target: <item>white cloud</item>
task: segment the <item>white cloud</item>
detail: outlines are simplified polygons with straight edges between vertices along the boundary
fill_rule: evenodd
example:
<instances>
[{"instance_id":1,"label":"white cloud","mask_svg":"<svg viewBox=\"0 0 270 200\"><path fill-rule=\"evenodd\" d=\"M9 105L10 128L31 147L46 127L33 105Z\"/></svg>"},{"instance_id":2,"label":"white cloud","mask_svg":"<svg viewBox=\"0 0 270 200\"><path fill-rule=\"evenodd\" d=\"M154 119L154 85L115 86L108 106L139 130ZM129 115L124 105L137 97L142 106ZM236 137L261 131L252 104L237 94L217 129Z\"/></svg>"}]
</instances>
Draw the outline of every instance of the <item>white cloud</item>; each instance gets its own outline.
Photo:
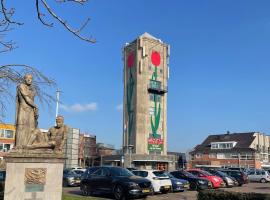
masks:
<instances>
[{"instance_id":1,"label":"white cloud","mask_svg":"<svg viewBox=\"0 0 270 200\"><path fill-rule=\"evenodd\" d=\"M98 104L94 102L86 104L84 104L76 103L72 105L65 105L61 104L60 107L62 109L68 112L78 112L76 113L80 112L95 111L98 109Z\"/></svg>"},{"instance_id":2,"label":"white cloud","mask_svg":"<svg viewBox=\"0 0 270 200\"><path fill-rule=\"evenodd\" d=\"M116 106L116 110L121 111L123 110L123 104L122 103Z\"/></svg>"}]
</instances>

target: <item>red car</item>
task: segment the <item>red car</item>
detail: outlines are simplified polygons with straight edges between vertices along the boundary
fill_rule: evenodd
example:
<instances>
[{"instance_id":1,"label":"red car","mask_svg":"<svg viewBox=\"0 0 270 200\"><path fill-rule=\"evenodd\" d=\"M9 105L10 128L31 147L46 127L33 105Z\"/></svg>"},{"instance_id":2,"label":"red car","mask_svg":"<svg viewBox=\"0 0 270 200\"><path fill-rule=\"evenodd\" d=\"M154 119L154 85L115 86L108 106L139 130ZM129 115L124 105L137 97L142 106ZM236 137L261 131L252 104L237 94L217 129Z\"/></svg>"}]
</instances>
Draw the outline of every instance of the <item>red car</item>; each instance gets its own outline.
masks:
<instances>
[{"instance_id":1,"label":"red car","mask_svg":"<svg viewBox=\"0 0 270 200\"><path fill-rule=\"evenodd\" d=\"M189 172L198 177L207 179L208 180L212 183L212 187L215 188L223 187L225 185L223 181L220 177L215 176L206 171L198 169L189 169L191 170L186 170Z\"/></svg>"}]
</instances>

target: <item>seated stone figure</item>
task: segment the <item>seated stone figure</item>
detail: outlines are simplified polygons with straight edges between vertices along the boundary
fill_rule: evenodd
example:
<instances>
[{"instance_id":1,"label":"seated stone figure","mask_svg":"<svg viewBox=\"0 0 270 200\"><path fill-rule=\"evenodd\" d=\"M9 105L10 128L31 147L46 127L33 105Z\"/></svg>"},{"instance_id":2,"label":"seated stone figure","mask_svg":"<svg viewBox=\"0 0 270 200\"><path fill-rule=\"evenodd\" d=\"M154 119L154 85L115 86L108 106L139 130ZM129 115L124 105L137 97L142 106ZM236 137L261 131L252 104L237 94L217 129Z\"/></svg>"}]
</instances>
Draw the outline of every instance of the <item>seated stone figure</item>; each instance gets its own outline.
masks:
<instances>
[{"instance_id":1,"label":"seated stone figure","mask_svg":"<svg viewBox=\"0 0 270 200\"><path fill-rule=\"evenodd\" d=\"M42 133L39 129L35 129L32 133L30 139L28 143L24 148L27 149L33 149L31 150L38 149L50 149L57 153L62 153L65 142L66 142L67 136L68 127L64 124L64 118L61 116L57 116L56 119L56 126L51 127L49 130L48 134L44 133Z\"/></svg>"}]
</instances>

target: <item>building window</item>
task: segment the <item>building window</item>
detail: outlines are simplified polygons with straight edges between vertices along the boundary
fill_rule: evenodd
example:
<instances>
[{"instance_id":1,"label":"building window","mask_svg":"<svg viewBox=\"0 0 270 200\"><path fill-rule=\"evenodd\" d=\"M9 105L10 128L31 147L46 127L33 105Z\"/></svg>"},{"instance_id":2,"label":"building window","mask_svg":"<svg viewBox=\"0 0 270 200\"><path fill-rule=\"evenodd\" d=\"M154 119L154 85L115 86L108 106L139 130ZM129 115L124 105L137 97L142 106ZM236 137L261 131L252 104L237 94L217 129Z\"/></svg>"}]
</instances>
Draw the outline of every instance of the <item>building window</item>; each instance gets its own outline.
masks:
<instances>
[{"instance_id":1,"label":"building window","mask_svg":"<svg viewBox=\"0 0 270 200\"><path fill-rule=\"evenodd\" d=\"M225 159L225 154L223 153L217 153L217 159Z\"/></svg>"},{"instance_id":2,"label":"building window","mask_svg":"<svg viewBox=\"0 0 270 200\"><path fill-rule=\"evenodd\" d=\"M229 149L233 148L236 144L236 142L212 142L211 145L211 149Z\"/></svg>"},{"instance_id":3,"label":"building window","mask_svg":"<svg viewBox=\"0 0 270 200\"><path fill-rule=\"evenodd\" d=\"M10 144L4 144L4 152L7 151L9 151L11 146Z\"/></svg>"},{"instance_id":4,"label":"building window","mask_svg":"<svg viewBox=\"0 0 270 200\"><path fill-rule=\"evenodd\" d=\"M154 115L154 107L150 107L149 109L149 113L150 115Z\"/></svg>"},{"instance_id":5,"label":"building window","mask_svg":"<svg viewBox=\"0 0 270 200\"><path fill-rule=\"evenodd\" d=\"M153 70L152 69L150 64L148 67L149 71Z\"/></svg>"},{"instance_id":6,"label":"building window","mask_svg":"<svg viewBox=\"0 0 270 200\"><path fill-rule=\"evenodd\" d=\"M231 154L231 158L234 159L238 159L238 154Z\"/></svg>"},{"instance_id":7,"label":"building window","mask_svg":"<svg viewBox=\"0 0 270 200\"><path fill-rule=\"evenodd\" d=\"M12 130L5 130L5 137L8 138L13 138L14 131Z\"/></svg>"},{"instance_id":8,"label":"building window","mask_svg":"<svg viewBox=\"0 0 270 200\"><path fill-rule=\"evenodd\" d=\"M151 102L152 100L154 102L155 101L155 97L157 102L161 102L161 95L155 94L148 94L151 96L149 97Z\"/></svg>"},{"instance_id":9,"label":"building window","mask_svg":"<svg viewBox=\"0 0 270 200\"><path fill-rule=\"evenodd\" d=\"M161 75L163 72L163 70L161 68L160 71Z\"/></svg>"},{"instance_id":10,"label":"building window","mask_svg":"<svg viewBox=\"0 0 270 200\"><path fill-rule=\"evenodd\" d=\"M150 80L150 88L155 89L161 89L161 82L160 81Z\"/></svg>"},{"instance_id":11,"label":"building window","mask_svg":"<svg viewBox=\"0 0 270 200\"><path fill-rule=\"evenodd\" d=\"M217 157L216 153L210 153L209 156L209 158L216 158Z\"/></svg>"},{"instance_id":12,"label":"building window","mask_svg":"<svg viewBox=\"0 0 270 200\"><path fill-rule=\"evenodd\" d=\"M202 154L200 153L196 153L195 157L197 158L201 158L202 156Z\"/></svg>"}]
</instances>

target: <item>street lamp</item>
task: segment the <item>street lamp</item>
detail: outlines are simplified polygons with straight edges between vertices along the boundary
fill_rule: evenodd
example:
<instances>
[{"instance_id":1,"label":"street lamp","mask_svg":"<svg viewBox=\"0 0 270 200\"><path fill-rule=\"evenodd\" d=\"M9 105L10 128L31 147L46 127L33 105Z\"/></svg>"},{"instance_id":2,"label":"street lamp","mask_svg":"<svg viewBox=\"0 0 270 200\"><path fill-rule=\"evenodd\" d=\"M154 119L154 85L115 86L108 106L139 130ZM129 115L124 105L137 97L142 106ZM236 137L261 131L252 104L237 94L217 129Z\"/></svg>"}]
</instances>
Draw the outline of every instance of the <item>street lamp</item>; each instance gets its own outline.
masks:
<instances>
[{"instance_id":1,"label":"street lamp","mask_svg":"<svg viewBox=\"0 0 270 200\"><path fill-rule=\"evenodd\" d=\"M132 150L134 147L134 145L128 145L129 153L129 166L131 169L131 158Z\"/></svg>"}]
</instances>

